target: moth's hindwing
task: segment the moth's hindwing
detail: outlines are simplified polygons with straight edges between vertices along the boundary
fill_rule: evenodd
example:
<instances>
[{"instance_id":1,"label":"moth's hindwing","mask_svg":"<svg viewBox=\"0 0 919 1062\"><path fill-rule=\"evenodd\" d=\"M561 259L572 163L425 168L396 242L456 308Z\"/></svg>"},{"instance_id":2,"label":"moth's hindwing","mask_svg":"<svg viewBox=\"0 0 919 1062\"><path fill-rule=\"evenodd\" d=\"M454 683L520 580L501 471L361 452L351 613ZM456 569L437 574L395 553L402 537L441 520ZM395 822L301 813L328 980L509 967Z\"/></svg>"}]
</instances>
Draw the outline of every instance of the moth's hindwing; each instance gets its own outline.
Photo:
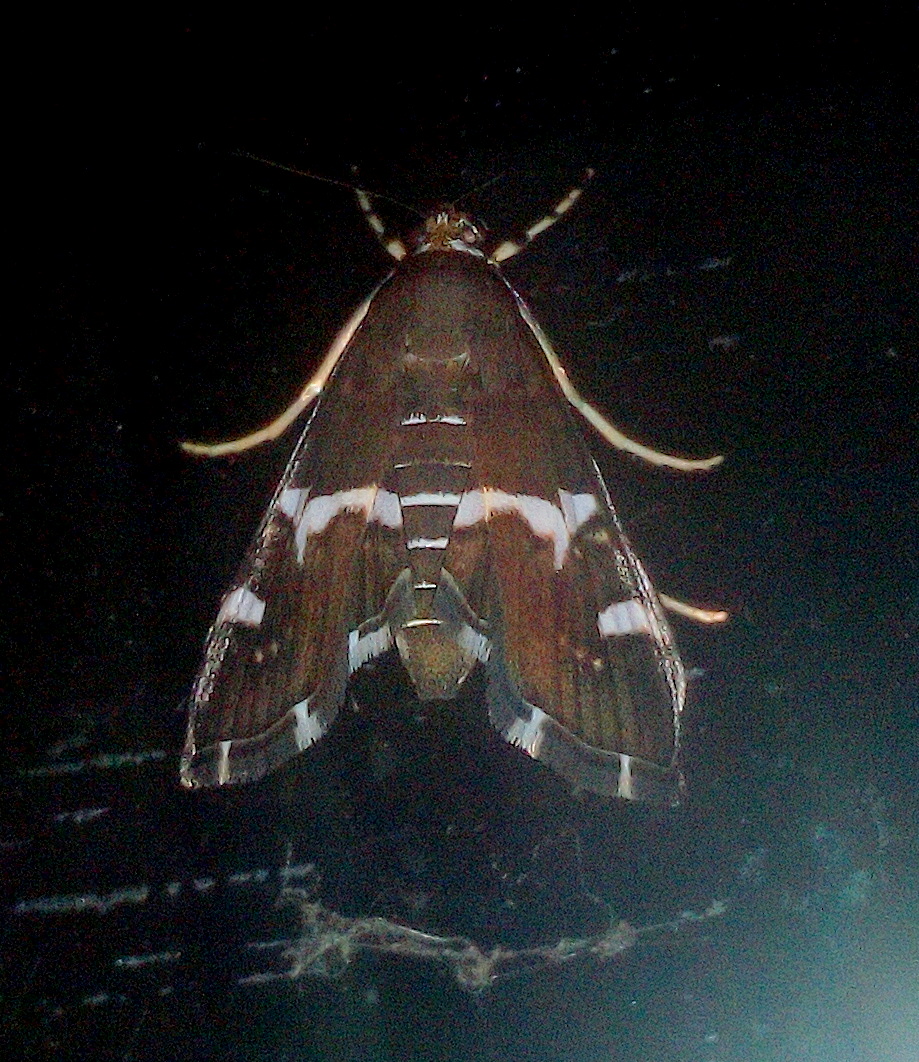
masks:
<instances>
[{"instance_id":1,"label":"moth's hindwing","mask_svg":"<svg viewBox=\"0 0 919 1062\"><path fill-rule=\"evenodd\" d=\"M626 539L595 464L518 298L495 266L470 248L437 248L407 258L379 291L346 350L292 458L241 573L223 601L197 684L182 769L186 785L210 785L258 777L323 736L343 701L349 675L366 662L395 647L422 700L451 699L474 667L485 667L489 718L507 741L551 766L578 787L630 798L670 801L679 790L678 737L686 681L673 640L650 582Z\"/></svg>"}]
</instances>

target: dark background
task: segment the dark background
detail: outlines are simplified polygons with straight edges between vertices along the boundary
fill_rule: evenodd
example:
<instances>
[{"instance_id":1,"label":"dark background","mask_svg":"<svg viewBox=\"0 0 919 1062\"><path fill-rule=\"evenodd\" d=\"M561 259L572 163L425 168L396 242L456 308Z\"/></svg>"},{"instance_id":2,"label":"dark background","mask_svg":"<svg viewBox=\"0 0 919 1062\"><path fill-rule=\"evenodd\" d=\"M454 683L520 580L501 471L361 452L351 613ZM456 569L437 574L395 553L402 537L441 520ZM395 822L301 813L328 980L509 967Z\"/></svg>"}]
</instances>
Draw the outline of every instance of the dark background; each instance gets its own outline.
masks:
<instances>
[{"instance_id":1,"label":"dark background","mask_svg":"<svg viewBox=\"0 0 919 1062\"><path fill-rule=\"evenodd\" d=\"M488 16L468 7L422 22L407 11L285 17L197 13L88 17L82 12L12 28L9 49L22 68L11 92L7 207L14 296L6 394L14 431L3 503L3 864L2 1006L5 1038L25 1058L347 1059L907 1062L917 1057L919 938L916 772L919 762L917 492L916 18L912 5L879 4L849 17L823 5L567 8L544 16L508 3ZM299 763L257 787L202 797L177 791L184 699L209 625L296 435L234 460L204 463L181 455L176 439L239 435L285 408L346 316L390 266L343 189L257 166L241 150L343 181L357 164L365 185L420 210L456 197L500 234L517 235L593 165L599 174L575 212L506 268L580 386L627 433L666 451L728 456L720 471L695 478L650 470L595 446L616 503L661 590L731 609L731 625L715 632L677 624L685 661L699 671L686 717L687 805L666 813L581 799L487 731L474 688L441 719L419 709L397 676ZM361 957L338 979L239 983L249 973L286 970L280 948L246 947L295 935L294 912L274 905L282 885L308 882L314 865L323 902L349 915L384 914L424 929L514 947L591 934L620 919L647 926L726 900L726 916L639 944L615 961L546 970L470 998L440 969L400 959ZM403 233L415 215L383 201L378 209Z\"/></svg>"}]
</instances>

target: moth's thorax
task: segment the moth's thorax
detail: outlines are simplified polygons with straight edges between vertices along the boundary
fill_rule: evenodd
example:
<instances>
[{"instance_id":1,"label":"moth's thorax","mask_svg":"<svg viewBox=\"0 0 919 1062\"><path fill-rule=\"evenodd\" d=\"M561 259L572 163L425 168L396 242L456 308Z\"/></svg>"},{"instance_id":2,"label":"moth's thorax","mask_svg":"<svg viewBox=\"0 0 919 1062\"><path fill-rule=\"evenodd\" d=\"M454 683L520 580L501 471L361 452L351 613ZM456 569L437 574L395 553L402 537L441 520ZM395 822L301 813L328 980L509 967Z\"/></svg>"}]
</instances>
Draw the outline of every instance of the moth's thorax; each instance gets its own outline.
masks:
<instances>
[{"instance_id":1,"label":"moth's thorax","mask_svg":"<svg viewBox=\"0 0 919 1062\"><path fill-rule=\"evenodd\" d=\"M422 396L445 388L462 387L475 374L488 370L487 361L504 361L503 354L517 322L515 296L497 269L483 258L449 251L432 251L406 260L380 294L378 312L393 340L391 349L404 382Z\"/></svg>"},{"instance_id":2,"label":"moth's thorax","mask_svg":"<svg viewBox=\"0 0 919 1062\"><path fill-rule=\"evenodd\" d=\"M484 227L467 215L448 205L436 211L426 219L422 232L415 239L415 253L424 253L430 251L465 251L482 256L480 248L484 240Z\"/></svg>"}]
</instances>

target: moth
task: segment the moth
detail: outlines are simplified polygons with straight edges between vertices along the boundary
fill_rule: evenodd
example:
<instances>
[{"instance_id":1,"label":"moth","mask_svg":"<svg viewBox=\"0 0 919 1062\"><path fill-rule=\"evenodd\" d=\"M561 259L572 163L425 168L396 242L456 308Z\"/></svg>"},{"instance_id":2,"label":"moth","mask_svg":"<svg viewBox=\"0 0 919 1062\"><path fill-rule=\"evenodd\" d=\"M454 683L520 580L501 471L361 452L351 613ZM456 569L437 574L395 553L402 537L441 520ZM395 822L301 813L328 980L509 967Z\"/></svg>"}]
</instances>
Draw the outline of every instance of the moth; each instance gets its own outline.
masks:
<instances>
[{"instance_id":1,"label":"moth","mask_svg":"<svg viewBox=\"0 0 919 1062\"><path fill-rule=\"evenodd\" d=\"M310 406L311 414L235 581L222 599L194 688L180 777L188 788L256 780L323 738L346 699L350 675L388 654L400 660L422 702L453 699L473 669L483 669L487 717L504 739L582 789L627 799L672 803L681 793L680 726L687 681L664 607L710 623L726 618L656 593L621 524L578 417L614 446L652 464L690 471L711 468L723 459L690 460L661 454L625 437L577 393L542 329L499 267L570 209L582 191L576 187L517 242L490 245L480 224L452 208L435 211L412 246L388 237L367 193L357 191L360 208L397 265L347 321L294 404L271 424L245 438L215 445L182 444L190 452L211 455L238 452L279 435Z\"/></svg>"}]
</instances>

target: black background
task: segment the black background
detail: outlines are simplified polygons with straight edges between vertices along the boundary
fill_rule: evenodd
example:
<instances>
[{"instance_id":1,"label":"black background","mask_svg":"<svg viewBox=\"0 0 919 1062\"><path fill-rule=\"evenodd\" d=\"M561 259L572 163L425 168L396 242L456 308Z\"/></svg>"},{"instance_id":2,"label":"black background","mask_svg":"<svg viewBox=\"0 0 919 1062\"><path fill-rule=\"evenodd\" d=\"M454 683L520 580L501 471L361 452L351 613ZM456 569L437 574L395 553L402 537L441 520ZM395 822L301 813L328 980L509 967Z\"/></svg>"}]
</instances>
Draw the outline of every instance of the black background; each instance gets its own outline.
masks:
<instances>
[{"instance_id":1,"label":"black background","mask_svg":"<svg viewBox=\"0 0 919 1062\"><path fill-rule=\"evenodd\" d=\"M3 503L4 801L3 1020L23 1058L702 1060L913 1060L917 1023L917 627L916 83L913 8L882 4L848 17L822 6L566 9L544 15L508 3L485 16L470 7L421 22L407 11L286 16L195 13L88 17L83 11L13 28L10 48L22 68L11 93L9 225L14 327L6 361L14 436ZM181 455L176 439L238 435L284 409L348 313L389 267L345 190L258 166L234 153L246 150L330 179L361 181L418 211L455 197L499 232L517 236L592 165L599 173L574 213L506 268L582 389L627 433L669 452L728 455L719 472L694 478L650 470L595 447L632 536L661 590L731 609L727 629L677 628L686 661L701 670L686 717L688 804L669 814L572 798L552 777L489 735L472 690L444 719L420 712L398 680L369 713L346 720L304 761L253 789L201 797L177 792L175 764L184 724L181 709L209 622L284 465L293 437L235 460L203 463ZM360 958L340 980L240 986L240 976L284 962L244 947L293 933L292 912L274 907L288 853L294 865L316 864L323 901L349 914L385 914L428 929L516 947L599 931L610 918L648 925L727 899L728 915L608 962L546 971L469 998L442 971L397 959ZM68 897L122 895L107 912L76 910ZM385 201L377 205L397 231L414 223L413 213Z\"/></svg>"}]
</instances>

